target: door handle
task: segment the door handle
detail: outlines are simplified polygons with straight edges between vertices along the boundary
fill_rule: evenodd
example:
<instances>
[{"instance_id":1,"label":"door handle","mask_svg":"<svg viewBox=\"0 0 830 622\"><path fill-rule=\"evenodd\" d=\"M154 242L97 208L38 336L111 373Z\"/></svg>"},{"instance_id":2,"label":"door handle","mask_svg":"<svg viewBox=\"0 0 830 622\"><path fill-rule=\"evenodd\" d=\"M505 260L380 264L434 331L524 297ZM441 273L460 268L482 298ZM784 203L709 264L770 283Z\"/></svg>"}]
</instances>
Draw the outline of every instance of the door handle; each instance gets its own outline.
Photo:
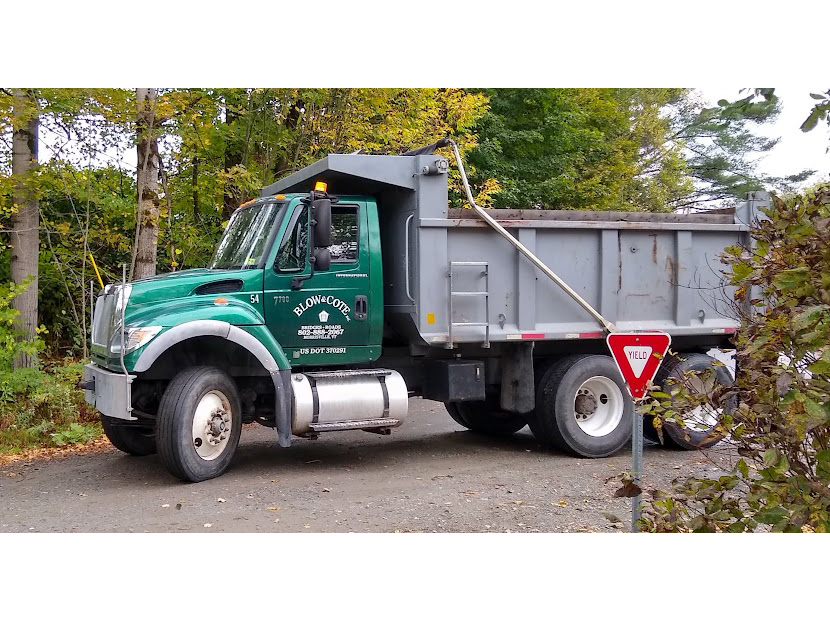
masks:
<instances>
[{"instance_id":1,"label":"door handle","mask_svg":"<svg viewBox=\"0 0 830 622\"><path fill-rule=\"evenodd\" d=\"M368 303L367 296L359 295L355 297L354 311L354 315L355 319L359 321L363 321L367 319L368 313Z\"/></svg>"}]
</instances>

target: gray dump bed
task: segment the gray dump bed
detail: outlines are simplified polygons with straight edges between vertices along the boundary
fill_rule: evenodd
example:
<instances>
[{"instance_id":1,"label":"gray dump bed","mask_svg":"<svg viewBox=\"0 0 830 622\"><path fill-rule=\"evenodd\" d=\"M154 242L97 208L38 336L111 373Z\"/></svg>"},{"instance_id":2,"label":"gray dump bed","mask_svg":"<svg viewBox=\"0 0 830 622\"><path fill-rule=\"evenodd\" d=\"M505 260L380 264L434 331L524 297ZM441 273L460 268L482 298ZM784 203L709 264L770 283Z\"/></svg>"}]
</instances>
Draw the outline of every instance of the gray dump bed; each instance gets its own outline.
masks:
<instances>
[{"instance_id":1,"label":"gray dump bed","mask_svg":"<svg viewBox=\"0 0 830 622\"><path fill-rule=\"evenodd\" d=\"M332 155L262 190L262 195L310 190L316 180L327 181L329 193L371 195L378 200L383 250L386 316L406 319L411 335L433 345L498 342L516 340L559 340L604 337L603 326L471 209L448 209L446 159L436 155L400 156ZM619 212L521 210L487 210L496 220L619 330L663 330L674 336L713 336L733 332L738 325L731 310L732 288L723 289L723 265L719 258L726 246L749 243L748 225L769 202L768 194L758 192L731 213L685 215Z\"/></svg>"}]
</instances>

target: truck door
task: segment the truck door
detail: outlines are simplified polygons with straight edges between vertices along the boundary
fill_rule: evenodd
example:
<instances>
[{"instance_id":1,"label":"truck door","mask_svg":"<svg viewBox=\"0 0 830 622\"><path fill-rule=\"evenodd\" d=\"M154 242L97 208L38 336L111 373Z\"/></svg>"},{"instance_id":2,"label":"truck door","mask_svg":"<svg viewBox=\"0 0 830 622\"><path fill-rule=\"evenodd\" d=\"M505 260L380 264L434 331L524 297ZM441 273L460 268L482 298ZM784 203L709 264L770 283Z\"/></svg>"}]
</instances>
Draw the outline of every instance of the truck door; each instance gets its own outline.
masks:
<instances>
[{"instance_id":1,"label":"truck door","mask_svg":"<svg viewBox=\"0 0 830 622\"><path fill-rule=\"evenodd\" d=\"M332 226L331 265L329 271L316 271L310 279L302 280L300 289L292 289L292 281L296 284L295 277L308 275L311 271L309 241L309 208L298 201L294 205L281 238L275 244L277 250L272 265L265 270L264 284L266 324L282 346L292 365L329 365L368 361L378 357L380 348L369 343L369 308L370 266L366 206L363 202L344 200L332 205Z\"/></svg>"}]
</instances>

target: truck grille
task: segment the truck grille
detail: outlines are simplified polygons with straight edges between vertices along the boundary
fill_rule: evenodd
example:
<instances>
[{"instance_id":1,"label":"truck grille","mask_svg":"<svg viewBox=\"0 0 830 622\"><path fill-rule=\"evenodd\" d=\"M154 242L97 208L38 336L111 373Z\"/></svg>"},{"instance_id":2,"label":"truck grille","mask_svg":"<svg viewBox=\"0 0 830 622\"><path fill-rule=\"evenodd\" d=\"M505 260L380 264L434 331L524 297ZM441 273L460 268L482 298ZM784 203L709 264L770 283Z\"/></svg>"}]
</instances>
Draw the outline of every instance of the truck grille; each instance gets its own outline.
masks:
<instances>
[{"instance_id":1,"label":"truck grille","mask_svg":"<svg viewBox=\"0 0 830 622\"><path fill-rule=\"evenodd\" d=\"M132 289L131 285L111 285L106 288L102 294L98 296L95 305L92 323L92 349L95 354L106 354L113 336L120 327L122 309L129 297Z\"/></svg>"}]
</instances>

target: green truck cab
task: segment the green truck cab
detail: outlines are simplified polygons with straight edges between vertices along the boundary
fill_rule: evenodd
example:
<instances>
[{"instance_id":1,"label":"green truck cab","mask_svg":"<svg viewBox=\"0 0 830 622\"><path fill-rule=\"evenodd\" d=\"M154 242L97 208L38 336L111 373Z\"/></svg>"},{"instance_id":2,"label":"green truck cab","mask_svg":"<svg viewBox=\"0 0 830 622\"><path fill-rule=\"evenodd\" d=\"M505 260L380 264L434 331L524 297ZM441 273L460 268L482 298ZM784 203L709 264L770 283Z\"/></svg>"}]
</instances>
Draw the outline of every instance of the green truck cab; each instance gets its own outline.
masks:
<instances>
[{"instance_id":1,"label":"green truck cab","mask_svg":"<svg viewBox=\"0 0 830 622\"><path fill-rule=\"evenodd\" d=\"M169 469L187 481L216 476L228 466L242 423L257 420L277 428L281 445L291 445L290 370L324 366L368 364L380 357L383 325L383 299L377 205L370 197L288 194L255 200L239 208L233 215L209 268L172 273L127 284L108 286L97 301L93 322L92 363L86 366L85 388L88 400L102 412L104 429L115 446L131 454L153 453L164 436L158 428L160 407L175 400L169 385L185 371L191 382L221 381L226 390L207 394L203 404L194 404L203 430L191 429L195 451L205 464L177 453L183 449L174 443L163 456ZM317 219L330 223L330 235L323 241ZM184 434L175 421L169 434Z\"/></svg>"},{"instance_id":2,"label":"green truck cab","mask_svg":"<svg viewBox=\"0 0 830 622\"><path fill-rule=\"evenodd\" d=\"M92 324L92 360L85 368L86 400L100 411L105 432L115 447L133 455L157 454L171 473L188 482L216 477L229 468L244 424L255 422L274 429L278 444L287 448L295 437L316 438L322 433L357 429L388 435L405 420L411 395L441 401L457 424L488 436L511 435L527 425L541 445L589 458L611 455L629 443L635 410L623 380L605 345L605 335L616 330L667 331L678 354L663 363L660 380L667 388L690 370L711 370L718 384L730 384L732 376L706 350L726 347L739 324L706 298L709 291L731 295L716 264L726 246L750 243L750 224L770 201L766 193L754 193L732 213L690 215L529 210L484 210L475 204L456 144L448 140L398 156L333 154L262 189L261 196L234 212L209 267L107 286L95 302ZM718 441L718 413L689 414L688 422L663 424L664 437L681 448L707 447ZM451 146L471 209L451 209L448 200L448 161L434 151Z\"/></svg>"}]
</instances>

